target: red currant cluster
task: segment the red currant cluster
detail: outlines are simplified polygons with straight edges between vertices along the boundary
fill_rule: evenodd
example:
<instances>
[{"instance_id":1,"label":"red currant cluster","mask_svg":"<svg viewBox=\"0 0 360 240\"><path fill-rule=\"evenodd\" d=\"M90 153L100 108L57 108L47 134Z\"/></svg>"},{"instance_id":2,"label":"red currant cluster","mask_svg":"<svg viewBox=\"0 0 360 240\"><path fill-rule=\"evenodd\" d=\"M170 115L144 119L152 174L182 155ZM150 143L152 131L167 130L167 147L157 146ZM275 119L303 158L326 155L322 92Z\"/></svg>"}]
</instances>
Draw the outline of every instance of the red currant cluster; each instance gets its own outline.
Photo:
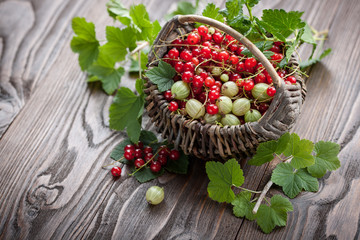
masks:
<instances>
[{"instance_id":1,"label":"red currant cluster","mask_svg":"<svg viewBox=\"0 0 360 240\"><path fill-rule=\"evenodd\" d=\"M124 153L123 157L129 161L133 161L135 168L138 169L144 167L150 163L150 170L155 173L160 172L162 168L167 164L168 159L174 161L178 160L180 156L179 150L174 149L170 150L166 145L161 146L158 151L154 155L152 147L148 146L143 147L145 146L140 140L137 144L129 144L124 147ZM115 166L111 171L114 177L120 176L121 172L121 168ZM155 160L156 155L157 159ZM120 173L119 171L120 168Z\"/></svg>"},{"instance_id":2,"label":"red currant cluster","mask_svg":"<svg viewBox=\"0 0 360 240\"><path fill-rule=\"evenodd\" d=\"M190 33L176 39L169 45L169 49L162 59L164 61L172 65L176 69L177 74L174 78L175 83L171 89L163 93L164 97L169 103L169 110L173 112L179 109L181 113L186 114L195 119L205 117L208 115L220 115L217 121L221 122L224 125L234 125L238 122L256 121L265 113L269 106L276 91L270 76L263 66L254 57L247 57L241 53L246 49L242 44L229 35L227 35L211 27L201 25ZM284 78L287 84L296 84L296 79L292 76L288 76L287 70L277 67L278 63L283 59L285 50L282 42L274 42L273 46L268 51L274 52L270 60L277 71L280 77ZM228 119L236 117L239 121L221 121L227 115L231 115ZM245 98L250 102L242 100L242 104L235 104L236 100ZM246 117L247 111L252 116ZM254 111L258 112L254 118ZM189 100L194 100L190 105Z\"/></svg>"}]
</instances>

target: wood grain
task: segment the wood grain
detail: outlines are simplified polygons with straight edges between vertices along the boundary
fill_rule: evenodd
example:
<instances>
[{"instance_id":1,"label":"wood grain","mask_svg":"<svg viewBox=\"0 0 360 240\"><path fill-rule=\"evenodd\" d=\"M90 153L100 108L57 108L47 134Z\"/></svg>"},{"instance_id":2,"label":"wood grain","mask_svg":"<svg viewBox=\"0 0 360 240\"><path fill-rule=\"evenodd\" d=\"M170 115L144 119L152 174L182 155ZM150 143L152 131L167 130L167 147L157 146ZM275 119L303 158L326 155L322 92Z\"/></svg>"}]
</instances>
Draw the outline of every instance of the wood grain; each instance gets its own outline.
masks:
<instances>
[{"instance_id":1,"label":"wood grain","mask_svg":"<svg viewBox=\"0 0 360 240\"><path fill-rule=\"evenodd\" d=\"M299 1L262 1L256 11L258 15L263 7L292 9L305 11L304 18L318 29L330 29L330 35L325 47L333 47L334 53L313 68L308 83L308 96L294 131L314 141L322 139L337 141L342 147L340 156L342 169L323 177L319 193L305 193L292 200L295 209L289 216L287 227L277 229L269 235L262 234L256 224L233 216L231 206L217 203L208 198L206 189L208 182L204 169L204 162L192 159L189 174L184 176L167 174L149 183L139 184L135 179L127 177L126 167L120 180L114 181L108 171L100 167L110 162L109 155L113 147L125 137L124 133L111 131L108 127L108 108L112 99L103 93L98 84L87 85L77 63L77 56L70 51L69 44L72 34L70 24L72 16L83 16L96 24L99 39L104 38L104 27L114 22L106 15L105 1L34 0L30 1L0 1L0 135L3 134L0 143L0 239L72 239L76 238L97 239L265 239L323 239L327 238L350 239L359 239L360 215L357 200L360 196L359 131L360 118L359 79L359 15L360 7L356 0L342 1L338 0L320 1L303 0ZM245 165L246 187L259 190L266 184L273 166L251 167ZM175 8L175 1L148 0L144 1L124 1L125 5L142 2L147 6L152 19L159 18L169 10ZM164 203L151 207L144 200L145 190L152 185L164 186L166 197ZM134 80L126 76L120 84L133 88ZM279 193L276 187L270 194ZM225 2L218 0L217 6Z\"/></svg>"}]
</instances>

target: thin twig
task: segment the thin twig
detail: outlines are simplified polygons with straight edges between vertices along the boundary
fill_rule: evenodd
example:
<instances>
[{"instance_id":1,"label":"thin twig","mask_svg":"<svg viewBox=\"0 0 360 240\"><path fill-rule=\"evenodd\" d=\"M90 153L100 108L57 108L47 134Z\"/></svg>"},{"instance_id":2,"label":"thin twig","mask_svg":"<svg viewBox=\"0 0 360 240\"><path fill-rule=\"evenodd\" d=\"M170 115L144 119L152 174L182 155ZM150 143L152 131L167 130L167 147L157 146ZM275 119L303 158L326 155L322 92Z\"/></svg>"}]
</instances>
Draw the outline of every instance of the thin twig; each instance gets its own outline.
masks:
<instances>
[{"instance_id":1,"label":"thin twig","mask_svg":"<svg viewBox=\"0 0 360 240\"><path fill-rule=\"evenodd\" d=\"M260 195L254 207L252 212L254 213L252 214L256 214L261 204L267 193L273 184L273 183L270 179L267 184L265 186L263 190L262 190ZM289 163L292 159L292 157L288 159L284 162L286 163Z\"/></svg>"},{"instance_id":2,"label":"thin twig","mask_svg":"<svg viewBox=\"0 0 360 240\"><path fill-rule=\"evenodd\" d=\"M145 48L145 47L149 45L149 42L143 42L143 43L137 46L130 54L132 55L138 52L139 51L140 51Z\"/></svg>"}]
</instances>

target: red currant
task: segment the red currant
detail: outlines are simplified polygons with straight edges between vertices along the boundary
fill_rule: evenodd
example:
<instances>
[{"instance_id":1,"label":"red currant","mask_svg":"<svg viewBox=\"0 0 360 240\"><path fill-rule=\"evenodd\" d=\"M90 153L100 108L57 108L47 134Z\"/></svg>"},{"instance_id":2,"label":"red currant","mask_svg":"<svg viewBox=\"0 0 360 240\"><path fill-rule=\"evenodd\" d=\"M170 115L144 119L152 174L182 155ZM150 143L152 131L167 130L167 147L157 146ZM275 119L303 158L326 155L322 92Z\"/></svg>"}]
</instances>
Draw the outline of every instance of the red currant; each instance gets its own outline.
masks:
<instances>
[{"instance_id":1,"label":"red currant","mask_svg":"<svg viewBox=\"0 0 360 240\"><path fill-rule=\"evenodd\" d=\"M145 161L141 158L137 158L139 159L136 159L134 163L135 167L135 168L139 168L143 166L145 163Z\"/></svg>"},{"instance_id":2,"label":"red currant","mask_svg":"<svg viewBox=\"0 0 360 240\"><path fill-rule=\"evenodd\" d=\"M157 162L159 162L162 166L166 165L167 161L167 156L165 155L160 155L160 152L157 160Z\"/></svg>"},{"instance_id":3,"label":"red currant","mask_svg":"<svg viewBox=\"0 0 360 240\"><path fill-rule=\"evenodd\" d=\"M202 43L202 46L211 48L212 47L212 43L209 41L205 41L206 42Z\"/></svg>"},{"instance_id":4,"label":"red currant","mask_svg":"<svg viewBox=\"0 0 360 240\"><path fill-rule=\"evenodd\" d=\"M257 62L255 58L251 57L249 59L248 57L245 61L245 68L248 69L254 68L257 64Z\"/></svg>"},{"instance_id":5,"label":"red currant","mask_svg":"<svg viewBox=\"0 0 360 240\"><path fill-rule=\"evenodd\" d=\"M177 61L175 64L174 69L175 67L175 69L178 73L182 73L184 70L184 63L180 61Z\"/></svg>"},{"instance_id":6,"label":"red currant","mask_svg":"<svg viewBox=\"0 0 360 240\"><path fill-rule=\"evenodd\" d=\"M267 95L270 95L268 96L273 97L275 95L276 91L275 87L271 86L269 87L268 87L267 91Z\"/></svg>"},{"instance_id":7,"label":"red currant","mask_svg":"<svg viewBox=\"0 0 360 240\"><path fill-rule=\"evenodd\" d=\"M223 35L219 32L217 32L212 35L212 36L215 43L220 44L223 40Z\"/></svg>"},{"instance_id":8,"label":"red currant","mask_svg":"<svg viewBox=\"0 0 360 240\"><path fill-rule=\"evenodd\" d=\"M121 174L122 169L121 168L116 166L117 167L113 167L111 170L112 175L115 177L119 177Z\"/></svg>"},{"instance_id":9,"label":"red currant","mask_svg":"<svg viewBox=\"0 0 360 240\"><path fill-rule=\"evenodd\" d=\"M229 62L234 65L238 64L239 60L239 58L235 55L231 55L229 59Z\"/></svg>"},{"instance_id":10,"label":"red currant","mask_svg":"<svg viewBox=\"0 0 360 240\"><path fill-rule=\"evenodd\" d=\"M168 156L170 152L169 148L165 145L164 145L160 147L159 156L161 155Z\"/></svg>"},{"instance_id":11,"label":"red currant","mask_svg":"<svg viewBox=\"0 0 360 240\"><path fill-rule=\"evenodd\" d=\"M211 101L214 101L220 97L220 95L219 91L213 90L210 91L208 96Z\"/></svg>"},{"instance_id":12,"label":"red currant","mask_svg":"<svg viewBox=\"0 0 360 240\"><path fill-rule=\"evenodd\" d=\"M290 76L285 79L293 84L297 83L296 82L296 78L294 76Z\"/></svg>"},{"instance_id":13,"label":"red currant","mask_svg":"<svg viewBox=\"0 0 360 240\"><path fill-rule=\"evenodd\" d=\"M196 99L200 101L202 103L204 103L206 99L206 95L205 92L202 92L196 96Z\"/></svg>"},{"instance_id":14,"label":"red currant","mask_svg":"<svg viewBox=\"0 0 360 240\"><path fill-rule=\"evenodd\" d=\"M277 41L273 43L275 44L273 45L280 46L284 44L284 42L278 41Z\"/></svg>"},{"instance_id":15,"label":"red currant","mask_svg":"<svg viewBox=\"0 0 360 240\"><path fill-rule=\"evenodd\" d=\"M264 102L262 103L260 103L259 107L259 111L262 113L266 112L268 110L269 106L269 104Z\"/></svg>"},{"instance_id":16,"label":"red currant","mask_svg":"<svg viewBox=\"0 0 360 240\"><path fill-rule=\"evenodd\" d=\"M183 70L184 72L189 71L193 73L194 73L195 68L195 64L192 62L188 62L184 64L184 70Z\"/></svg>"},{"instance_id":17,"label":"red currant","mask_svg":"<svg viewBox=\"0 0 360 240\"><path fill-rule=\"evenodd\" d=\"M194 57L191 59L191 61L194 65L198 65L200 63L198 58Z\"/></svg>"},{"instance_id":18,"label":"red currant","mask_svg":"<svg viewBox=\"0 0 360 240\"><path fill-rule=\"evenodd\" d=\"M256 84L260 83L264 83L266 82L266 78L265 74L261 73L259 73L254 79L254 80Z\"/></svg>"},{"instance_id":19,"label":"red currant","mask_svg":"<svg viewBox=\"0 0 360 240\"><path fill-rule=\"evenodd\" d=\"M280 47L276 45L273 45L271 49L269 50L275 53L280 53L281 51Z\"/></svg>"},{"instance_id":20,"label":"red currant","mask_svg":"<svg viewBox=\"0 0 360 240\"><path fill-rule=\"evenodd\" d=\"M208 77L208 73L204 71L200 73L200 75L204 80Z\"/></svg>"},{"instance_id":21,"label":"red currant","mask_svg":"<svg viewBox=\"0 0 360 240\"><path fill-rule=\"evenodd\" d=\"M232 52L236 52L239 46L237 44L233 43L234 44L230 44L228 47Z\"/></svg>"},{"instance_id":22,"label":"red currant","mask_svg":"<svg viewBox=\"0 0 360 240\"><path fill-rule=\"evenodd\" d=\"M198 87L192 86L192 90L194 94L198 94L202 93L203 90L202 87Z\"/></svg>"},{"instance_id":23,"label":"red currant","mask_svg":"<svg viewBox=\"0 0 360 240\"><path fill-rule=\"evenodd\" d=\"M244 85L244 89L247 91L249 91L253 89L254 87L254 82L252 80L249 80L245 81Z\"/></svg>"},{"instance_id":24,"label":"red currant","mask_svg":"<svg viewBox=\"0 0 360 240\"><path fill-rule=\"evenodd\" d=\"M199 43L200 41L200 37L197 33L193 32L194 33L190 33L187 38L188 45L189 44L194 45Z\"/></svg>"},{"instance_id":25,"label":"red currant","mask_svg":"<svg viewBox=\"0 0 360 240\"><path fill-rule=\"evenodd\" d=\"M245 70L245 66L244 62L239 62L236 66L236 70L240 72L246 71Z\"/></svg>"},{"instance_id":26,"label":"red currant","mask_svg":"<svg viewBox=\"0 0 360 240\"><path fill-rule=\"evenodd\" d=\"M216 85L214 85L210 87L210 91L213 90L219 92L221 91L221 88Z\"/></svg>"},{"instance_id":27,"label":"red currant","mask_svg":"<svg viewBox=\"0 0 360 240\"><path fill-rule=\"evenodd\" d=\"M129 150L127 149L135 150L135 146L130 144L129 144L124 147L124 151Z\"/></svg>"},{"instance_id":28,"label":"red currant","mask_svg":"<svg viewBox=\"0 0 360 240\"><path fill-rule=\"evenodd\" d=\"M135 151L131 149L127 149L126 151L125 149L124 156L127 160L132 160L135 156Z\"/></svg>"},{"instance_id":29,"label":"red currant","mask_svg":"<svg viewBox=\"0 0 360 240\"><path fill-rule=\"evenodd\" d=\"M217 114L219 111L219 109L217 105L215 104L209 104L206 109L207 113L210 114Z\"/></svg>"},{"instance_id":30,"label":"red currant","mask_svg":"<svg viewBox=\"0 0 360 240\"><path fill-rule=\"evenodd\" d=\"M164 95L164 97L167 101L171 101L173 98L171 91L172 90L169 90L165 91L163 95Z\"/></svg>"},{"instance_id":31,"label":"red currant","mask_svg":"<svg viewBox=\"0 0 360 240\"><path fill-rule=\"evenodd\" d=\"M189 71L185 71L182 75L182 81L187 82L185 83L189 83L193 81L194 74L193 73Z\"/></svg>"},{"instance_id":32,"label":"red currant","mask_svg":"<svg viewBox=\"0 0 360 240\"><path fill-rule=\"evenodd\" d=\"M155 173L156 173L160 172L161 168L161 164L160 163L156 161L157 162L152 162L150 166L150 170Z\"/></svg>"},{"instance_id":33,"label":"red currant","mask_svg":"<svg viewBox=\"0 0 360 240\"><path fill-rule=\"evenodd\" d=\"M142 142L140 141L139 140L138 144L134 144L136 150L137 149L143 149L144 146Z\"/></svg>"},{"instance_id":34,"label":"red currant","mask_svg":"<svg viewBox=\"0 0 360 240\"><path fill-rule=\"evenodd\" d=\"M274 53L271 57L272 60L278 62L279 62L283 59L283 55L280 53Z\"/></svg>"},{"instance_id":35,"label":"red currant","mask_svg":"<svg viewBox=\"0 0 360 240\"><path fill-rule=\"evenodd\" d=\"M218 60L221 61L226 62L229 58L229 53L226 51L221 51L218 55Z\"/></svg>"},{"instance_id":36,"label":"red currant","mask_svg":"<svg viewBox=\"0 0 360 240\"><path fill-rule=\"evenodd\" d=\"M175 112L178 108L178 103L174 101L172 101L170 102L168 107L171 112Z\"/></svg>"},{"instance_id":37,"label":"red currant","mask_svg":"<svg viewBox=\"0 0 360 240\"><path fill-rule=\"evenodd\" d=\"M147 162L151 160L153 157L154 156L153 153L147 153L145 156L144 160Z\"/></svg>"},{"instance_id":38,"label":"red currant","mask_svg":"<svg viewBox=\"0 0 360 240\"><path fill-rule=\"evenodd\" d=\"M211 58L216 60L217 58L218 60L218 52L215 50L214 49L211 53Z\"/></svg>"},{"instance_id":39,"label":"red currant","mask_svg":"<svg viewBox=\"0 0 360 240\"><path fill-rule=\"evenodd\" d=\"M208 28L204 25L202 25L198 27L198 31L201 36L204 36L208 34Z\"/></svg>"},{"instance_id":40,"label":"red currant","mask_svg":"<svg viewBox=\"0 0 360 240\"><path fill-rule=\"evenodd\" d=\"M191 52L193 57L196 57L200 55L201 54L201 50L197 47L191 50L193 51Z\"/></svg>"},{"instance_id":41,"label":"red currant","mask_svg":"<svg viewBox=\"0 0 360 240\"><path fill-rule=\"evenodd\" d=\"M236 53L239 54L237 55L241 57L245 56L241 53L245 48L245 47L241 45L242 46L239 46L237 50L236 49Z\"/></svg>"},{"instance_id":42,"label":"red currant","mask_svg":"<svg viewBox=\"0 0 360 240\"><path fill-rule=\"evenodd\" d=\"M174 149L170 151L170 153L169 158L174 161L178 160L180 156L180 154L178 150Z\"/></svg>"},{"instance_id":43,"label":"red currant","mask_svg":"<svg viewBox=\"0 0 360 240\"><path fill-rule=\"evenodd\" d=\"M206 79L205 77L205 82L204 82L206 87L211 87L215 84L215 80L211 77L207 77Z\"/></svg>"},{"instance_id":44,"label":"red currant","mask_svg":"<svg viewBox=\"0 0 360 240\"><path fill-rule=\"evenodd\" d=\"M203 57L207 59L211 57L211 49L208 47L204 47L201 49L201 53Z\"/></svg>"},{"instance_id":45,"label":"red currant","mask_svg":"<svg viewBox=\"0 0 360 240\"><path fill-rule=\"evenodd\" d=\"M232 73L230 76L230 81L236 82L238 79L241 79L241 75L237 73Z\"/></svg>"},{"instance_id":46,"label":"red currant","mask_svg":"<svg viewBox=\"0 0 360 240\"><path fill-rule=\"evenodd\" d=\"M179 56L179 51L175 48L171 48L173 49L169 50L168 54L169 58L173 59L177 59Z\"/></svg>"},{"instance_id":47,"label":"red currant","mask_svg":"<svg viewBox=\"0 0 360 240\"><path fill-rule=\"evenodd\" d=\"M142 156L142 150L140 149L136 149L134 153L134 156L137 160L137 158L141 158Z\"/></svg>"},{"instance_id":48,"label":"red currant","mask_svg":"<svg viewBox=\"0 0 360 240\"><path fill-rule=\"evenodd\" d=\"M220 89L222 86L222 82L220 81L215 81L215 85L219 87Z\"/></svg>"},{"instance_id":49,"label":"red currant","mask_svg":"<svg viewBox=\"0 0 360 240\"><path fill-rule=\"evenodd\" d=\"M194 76L192 84L194 85L192 86L199 88L203 86L204 82L203 78L199 77L201 76L195 75L197 76Z\"/></svg>"},{"instance_id":50,"label":"red currant","mask_svg":"<svg viewBox=\"0 0 360 240\"><path fill-rule=\"evenodd\" d=\"M191 61L192 57L192 53L188 50L187 49L183 50L180 54L180 58L183 60L189 62L187 61Z\"/></svg>"},{"instance_id":51,"label":"red currant","mask_svg":"<svg viewBox=\"0 0 360 240\"><path fill-rule=\"evenodd\" d=\"M151 147L149 146L145 147L143 150L144 154L152 153L153 151Z\"/></svg>"}]
</instances>

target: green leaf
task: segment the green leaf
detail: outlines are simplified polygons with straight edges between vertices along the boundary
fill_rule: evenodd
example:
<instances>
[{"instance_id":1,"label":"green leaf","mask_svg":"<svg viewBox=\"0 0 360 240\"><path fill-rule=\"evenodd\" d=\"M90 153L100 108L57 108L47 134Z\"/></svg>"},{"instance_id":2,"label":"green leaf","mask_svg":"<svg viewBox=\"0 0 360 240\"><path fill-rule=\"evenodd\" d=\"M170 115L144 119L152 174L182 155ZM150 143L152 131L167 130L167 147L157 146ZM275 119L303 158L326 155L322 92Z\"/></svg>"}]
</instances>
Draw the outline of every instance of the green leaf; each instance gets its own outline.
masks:
<instances>
[{"instance_id":1,"label":"green leaf","mask_svg":"<svg viewBox=\"0 0 360 240\"><path fill-rule=\"evenodd\" d=\"M79 64L83 72L97 59L99 52L99 43L96 38L95 31L95 25L91 22L86 22L85 18L75 17L72 21L72 26L74 33L78 36L74 36L71 41L71 47L72 51L79 54Z\"/></svg>"},{"instance_id":2,"label":"green leaf","mask_svg":"<svg viewBox=\"0 0 360 240\"><path fill-rule=\"evenodd\" d=\"M168 160L166 165L165 168L167 171L179 174L187 174L188 170L189 160L188 161L188 156L186 155L181 151L180 150L180 155L179 159L175 161L169 160Z\"/></svg>"},{"instance_id":3,"label":"green leaf","mask_svg":"<svg viewBox=\"0 0 360 240\"><path fill-rule=\"evenodd\" d=\"M130 89L125 87L121 87L118 91L109 110L110 112L110 128L116 130L123 130L126 128L128 136L132 142L138 142L140 135L141 130L141 125L139 121L139 112L143 110L144 102L144 98L143 94L136 96Z\"/></svg>"},{"instance_id":4,"label":"green leaf","mask_svg":"<svg viewBox=\"0 0 360 240\"><path fill-rule=\"evenodd\" d=\"M253 209L255 205L255 202L252 203L250 202L251 198L251 193L247 191L243 191L236 195L234 200L230 203L233 205L233 214L237 217L246 217L246 219L251 220L255 220L255 216L252 212Z\"/></svg>"},{"instance_id":5,"label":"green leaf","mask_svg":"<svg viewBox=\"0 0 360 240\"><path fill-rule=\"evenodd\" d=\"M307 43L315 45L316 43L316 42L313 36L312 31L308 24L306 23L305 22L304 32L301 37L301 40Z\"/></svg>"},{"instance_id":6,"label":"green leaf","mask_svg":"<svg viewBox=\"0 0 360 240\"><path fill-rule=\"evenodd\" d=\"M130 7L130 11L129 13L133 21L133 26L136 30L138 32L137 36L137 40L149 40L151 45L153 40L155 32L157 32L153 30L159 30L160 24L156 21L155 20L154 24L150 21L148 13L145 6L143 4L139 4L137 5L133 5Z\"/></svg>"},{"instance_id":7,"label":"green leaf","mask_svg":"<svg viewBox=\"0 0 360 240\"><path fill-rule=\"evenodd\" d=\"M273 46L273 42L271 41L259 41L261 42L257 42L253 44L261 51L265 53L263 54L267 53L263 51L268 50ZM250 57L254 56L251 52L251 51L246 48L244 48L244 49L241 53L241 54L246 55Z\"/></svg>"},{"instance_id":8,"label":"green leaf","mask_svg":"<svg viewBox=\"0 0 360 240\"><path fill-rule=\"evenodd\" d=\"M157 137L156 136L153 132L145 130L142 130L140 134L140 136L139 140L146 146L151 145L149 144L154 143L158 141Z\"/></svg>"},{"instance_id":9,"label":"green leaf","mask_svg":"<svg viewBox=\"0 0 360 240\"><path fill-rule=\"evenodd\" d=\"M132 50L136 48L136 37L135 33L132 28L119 29L119 28L111 26L107 26L106 29L106 37L108 41L107 43L100 47L101 51L107 56L111 58L114 62L122 61L125 60L126 54L127 56L128 50L126 49Z\"/></svg>"},{"instance_id":10,"label":"green leaf","mask_svg":"<svg viewBox=\"0 0 360 240\"><path fill-rule=\"evenodd\" d=\"M270 233L275 227L276 226L285 226L287 221L287 212L292 211L293 211L293 208L290 201L286 198L283 197L279 195L274 195L271 199L271 206L263 205L265 204L260 205L259 209L256 215L256 219L257 223L260 227L265 233Z\"/></svg>"},{"instance_id":11,"label":"green leaf","mask_svg":"<svg viewBox=\"0 0 360 240\"><path fill-rule=\"evenodd\" d=\"M250 21L248 17L243 14L243 6L245 2L240 0L227 0L226 3L226 9L219 11L219 13L226 17L227 24L244 35L245 36L246 36L251 33L253 26L252 22Z\"/></svg>"},{"instance_id":12,"label":"green leaf","mask_svg":"<svg viewBox=\"0 0 360 240\"><path fill-rule=\"evenodd\" d=\"M253 7L258 4L260 0L245 0L245 2L248 6L252 8Z\"/></svg>"},{"instance_id":13,"label":"green leaf","mask_svg":"<svg viewBox=\"0 0 360 240\"><path fill-rule=\"evenodd\" d=\"M127 26L128 26L131 24L132 20L129 14L129 10L123 6L123 5L120 0L111 0L106 4L109 15L115 19L119 20L122 23Z\"/></svg>"},{"instance_id":14,"label":"green leaf","mask_svg":"<svg viewBox=\"0 0 360 240\"><path fill-rule=\"evenodd\" d=\"M324 176L327 170L335 170L339 168L340 166L340 162L337 156L338 155L340 150L340 146L337 144L333 142L327 141L329 142L320 141L315 144L314 151L316 155L315 156L315 164L308 167L307 169L310 174L315 177L320 178Z\"/></svg>"},{"instance_id":15,"label":"green leaf","mask_svg":"<svg viewBox=\"0 0 360 240\"><path fill-rule=\"evenodd\" d=\"M296 29L300 29L305 27L305 23L301 19L303 12L293 11L287 12L282 9L264 9L263 12L261 24L267 31L275 36L275 37L282 36L280 40L284 41L284 40L292 34Z\"/></svg>"},{"instance_id":16,"label":"green leaf","mask_svg":"<svg viewBox=\"0 0 360 240\"><path fill-rule=\"evenodd\" d=\"M301 62L300 65L301 69L308 67L318 62L319 62L325 57L330 54L332 50L330 49L332 48L329 48L325 50L319 57L310 59L306 61Z\"/></svg>"},{"instance_id":17,"label":"green leaf","mask_svg":"<svg viewBox=\"0 0 360 240\"><path fill-rule=\"evenodd\" d=\"M166 15L166 19L169 19L176 15L184 15L195 14L197 10L197 3L195 7L192 3L191 3L187 1L181 1L177 3L177 9L171 13Z\"/></svg>"},{"instance_id":18,"label":"green leaf","mask_svg":"<svg viewBox=\"0 0 360 240\"><path fill-rule=\"evenodd\" d=\"M277 144L278 142L277 148L275 152L275 153L279 155L284 152L287 147L290 140L290 134L291 133L287 132L285 133L278 139Z\"/></svg>"},{"instance_id":19,"label":"green leaf","mask_svg":"<svg viewBox=\"0 0 360 240\"><path fill-rule=\"evenodd\" d=\"M212 199L219 202L225 202L229 203L233 201L236 196L231 188L233 185L238 187L242 185L244 182L243 172L240 167L239 163L234 159L230 159L224 164L217 162L212 161L206 163L206 172L210 180L207 190L208 190L209 196Z\"/></svg>"},{"instance_id":20,"label":"green leaf","mask_svg":"<svg viewBox=\"0 0 360 240\"><path fill-rule=\"evenodd\" d=\"M287 48L284 59L281 62L279 66L280 67L282 68L283 67L288 63L296 49L299 45L300 41L304 31L302 28L298 33L296 37L295 42L294 40L288 48Z\"/></svg>"},{"instance_id":21,"label":"green leaf","mask_svg":"<svg viewBox=\"0 0 360 240\"><path fill-rule=\"evenodd\" d=\"M166 90L170 89L174 82L173 79L176 73L175 69L169 64L163 61L160 61L158 67L155 67L150 70L145 74L150 80L152 82L157 85L160 92L166 91Z\"/></svg>"},{"instance_id":22,"label":"green leaf","mask_svg":"<svg viewBox=\"0 0 360 240\"><path fill-rule=\"evenodd\" d=\"M277 148L277 142L273 140L265 142L261 143L260 143L253 158L247 163L250 165L254 165L259 166L267 162L269 162L273 160L274 158L274 154Z\"/></svg>"},{"instance_id":23,"label":"green leaf","mask_svg":"<svg viewBox=\"0 0 360 240\"><path fill-rule=\"evenodd\" d=\"M287 147L288 143L290 139L290 135L287 131L287 133L283 134L277 141L273 140L261 143L260 143L254 156L248 163L250 165L254 165L259 166L274 159L274 153L278 154L279 156Z\"/></svg>"},{"instance_id":24,"label":"green leaf","mask_svg":"<svg viewBox=\"0 0 360 240\"><path fill-rule=\"evenodd\" d=\"M311 141L304 139L300 140L300 137L296 134L294 133L290 135L290 139L286 149L285 148L284 155L288 157L293 155L293 159L291 160L291 164L294 168L298 169L310 166L314 164L315 160L312 154L313 149L314 145Z\"/></svg>"},{"instance_id":25,"label":"green leaf","mask_svg":"<svg viewBox=\"0 0 360 240\"><path fill-rule=\"evenodd\" d=\"M144 167L144 168L135 173L134 176L140 183L144 183L157 178L158 177L164 174L164 170L163 168L157 173L153 173L150 169L149 167Z\"/></svg>"},{"instance_id":26,"label":"green leaf","mask_svg":"<svg viewBox=\"0 0 360 240\"><path fill-rule=\"evenodd\" d=\"M123 67L120 67L117 69L108 66L104 66L98 63L94 63L93 65L89 67L88 72L93 75L97 76L101 81L102 83L102 87L107 94L112 94L118 87L122 77L124 75L125 71Z\"/></svg>"},{"instance_id":27,"label":"green leaf","mask_svg":"<svg viewBox=\"0 0 360 240\"><path fill-rule=\"evenodd\" d=\"M211 18L221 22L224 22L224 18L219 12L220 9L216 7L216 5L212 3L209 3L203 11L202 14L203 16Z\"/></svg>"},{"instance_id":28,"label":"green leaf","mask_svg":"<svg viewBox=\"0 0 360 240\"><path fill-rule=\"evenodd\" d=\"M100 81L100 80L97 76L91 75L89 75L87 79L87 82L93 82Z\"/></svg>"},{"instance_id":29,"label":"green leaf","mask_svg":"<svg viewBox=\"0 0 360 240\"><path fill-rule=\"evenodd\" d=\"M303 189L306 191L314 191L312 192L318 191L319 185L318 180L310 175L305 169L301 169L294 171L293 167L288 163L279 163L274 170L272 174L271 180L276 184L282 187L283 191L288 197L293 198L297 196Z\"/></svg>"}]
</instances>

